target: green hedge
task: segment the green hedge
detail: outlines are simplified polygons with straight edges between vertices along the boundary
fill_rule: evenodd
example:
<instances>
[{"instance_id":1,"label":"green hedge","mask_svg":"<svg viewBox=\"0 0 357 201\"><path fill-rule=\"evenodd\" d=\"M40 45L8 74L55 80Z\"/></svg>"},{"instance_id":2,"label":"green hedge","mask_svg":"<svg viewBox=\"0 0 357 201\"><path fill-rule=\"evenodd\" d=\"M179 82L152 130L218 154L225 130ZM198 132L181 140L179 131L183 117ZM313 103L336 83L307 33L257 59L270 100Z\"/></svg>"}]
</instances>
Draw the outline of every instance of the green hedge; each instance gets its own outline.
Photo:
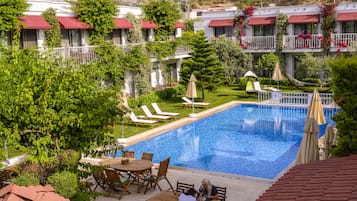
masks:
<instances>
[{"instance_id":1,"label":"green hedge","mask_svg":"<svg viewBox=\"0 0 357 201\"><path fill-rule=\"evenodd\" d=\"M28 172L25 171L25 172L20 173L18 176L13 179L12 178L12 183L13 183L19 186L33 186L40 185L40 181L38 177L36 177L32 174Z\"/></svg>"},{"instance_id":2,"label":"green hedge","mask_svg":"<svg viewBox=\"0 0 357 201\"><path fill-rule=\"evenodd\" d=\"M318 78L305 78L301 81L309 83L315 83L319 85L321 84L321 80Z\"/></svg>"},{"instance_id":3,"label":"green hedge","mask_svg":"<svg viewBox=\"0 0 357 201\"><path fill-rule=\"evenodd\" d=\"M128 102L130 108L134 108L139 107L143 105L148 105L152 103L153 102L155 102L160 99L159 98L155 92L151 92L151 93L140 96L136 98L129 99Z\"/></svg>"},{"instance_id":4,"label":"green hedge","mask_svg":"<svg viewBox=\"0 0 357 201\"><path fill-rule=\"evenodd\" d=\"M66 198L70 198L74 196L78 193L79 186L78 184L77 175L74 173L67 171L63 171L61 172L57 172L48 178L48 183L52 185L58 194L59 194Z\"/></svg>"},{"instance_id":5,"label":"green hedge","mask_svg":"<svg viewBox=\"0 0 357 201\"><path fill-rule=\"evenodd\" d=\"M164 88L166 89L156 91L156 95L162 100L169 100L174 98L180 96L184 95L186 91L186 88L182 85L178 85L178 86L170 88Z\"/></svg>"}]
</instances>

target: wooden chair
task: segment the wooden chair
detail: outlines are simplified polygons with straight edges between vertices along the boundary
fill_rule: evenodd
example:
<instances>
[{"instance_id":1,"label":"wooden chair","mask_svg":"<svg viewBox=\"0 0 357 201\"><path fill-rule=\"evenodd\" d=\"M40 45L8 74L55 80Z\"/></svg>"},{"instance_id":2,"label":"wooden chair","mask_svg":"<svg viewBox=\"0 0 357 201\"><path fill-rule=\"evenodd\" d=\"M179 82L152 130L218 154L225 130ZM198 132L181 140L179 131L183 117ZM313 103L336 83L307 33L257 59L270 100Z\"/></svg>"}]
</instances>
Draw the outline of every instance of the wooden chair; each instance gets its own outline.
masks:
<instances>
[{"instance_id":1,"label":"wooden chair","mask_svg":"<svg viewBox=\"0 0 357 201\"><path fill-rule=\"evenodd\" d=\"M102 188L104 190L106 190L108 187L107 179L105 174L104 167L98 166L93 166L92 169L92 174L94 179L96 183L95 187L94 187L93 191L97 191L96 190L98 186Z\"/></svg>"},{"instance_id":2,"label":"wooden chair","mask_svg":"<svg viewBox=\"0 0 357 201\"><path fill-rule=\"evenodd\" d=\"M126 151L128 150L122 152L122 156L128 158L133 158L134 160L135 156L135 152L133 151Z\"/></svg>"},{"instance_id":3,"label":"wooden chair","mask_svg":"<svg viewBox=\"0 0 357 201\"><path fill-rule=\"evenodd\" d=\"M130 194L130 192L128 188L130 184L130 180L127 178L121 177L119 173L115 170L106 168L108 169L105 169L106 179L107 177L107 183L109 188L108 193L112 192L110 191L112 190L121 191L126 194Z\"/></svg>"},{"instance_id":4,"label":"wooden chair","mask_svg":"<svg viewBox=\"0 0 357 201\"><path fill-rule=\"evenodd\" d=\"M169 165L170 157L169 157L161 161L160 162L159 169L157 175L155 175L151 174L143 178L145 187L144 195L147 191L149 189L149 185L155 189L157 185L159 187L160 191L162 191L161 186L160 188L159 181L162 181L160 180L165 179L168 183L170 187L171 190L173 190L173 187L169 181L166 175L167 175L168 165Z\"/></svg>"},{"instance_id":5,"label":"wooden chair","mask_svg":"<svg viewBox=\"0 0 357 201\"><path fill-rule=\"evenodd\" d=\"M216 186L217 191L219 200L221 201L225 201L226 199L226 187L220 187Z\"/></svg>"},{"instance_id":6,"label":"wooden chair","mask_svg":"<svg viewBox=\"0 0 357 201\"><path fill-rule=\"evenodd\" d=\"M189 184L177 181L176 190L176 192L181 193L183 193L191 188L195 189L194 188L194 184Z\"/></svg>"}]
</instances>

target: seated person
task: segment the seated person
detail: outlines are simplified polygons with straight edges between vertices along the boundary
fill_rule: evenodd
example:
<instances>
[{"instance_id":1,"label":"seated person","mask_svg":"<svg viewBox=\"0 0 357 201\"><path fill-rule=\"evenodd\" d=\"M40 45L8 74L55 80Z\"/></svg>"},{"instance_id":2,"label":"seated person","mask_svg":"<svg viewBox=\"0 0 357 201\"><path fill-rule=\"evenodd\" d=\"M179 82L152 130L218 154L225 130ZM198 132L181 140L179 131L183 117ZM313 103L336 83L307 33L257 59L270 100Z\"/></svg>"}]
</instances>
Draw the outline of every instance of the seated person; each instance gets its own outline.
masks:
<instances>
[{"instance_id":1,"label":"seated person","mask_svg":"<svg viewBox=\"0 0 357 201\"><path fill-rule=\"evenodd\" d=\"M188 190L183 192L179 197L178 201L196 201L196 193L197 193L195 189L191 188L189 189Z\"/></svg>"},{"instance_id":2,"label":"seated person","mask_svg":"<svg viewBox=\"0 0 357 201\"><path fill-rule=\"evenodd\" d=\"M211 182L207 179L206 178L202 180L202 184L200 188L199 189L198 196L197 200L200 201L207 201L218 200L218 193L216 188L213 184L212 186Z\"/></svg>"}]
</instances>

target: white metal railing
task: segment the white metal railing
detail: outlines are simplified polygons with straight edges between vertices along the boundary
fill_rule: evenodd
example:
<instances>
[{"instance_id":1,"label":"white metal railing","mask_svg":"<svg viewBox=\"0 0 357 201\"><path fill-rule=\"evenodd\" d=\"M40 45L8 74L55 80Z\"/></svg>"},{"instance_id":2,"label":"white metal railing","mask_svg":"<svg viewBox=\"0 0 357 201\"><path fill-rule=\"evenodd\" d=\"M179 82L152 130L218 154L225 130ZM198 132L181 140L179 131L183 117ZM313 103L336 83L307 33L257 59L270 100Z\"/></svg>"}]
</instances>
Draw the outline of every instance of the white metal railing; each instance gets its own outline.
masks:
<instances>
[{"instance_id":1,"label":"white metal railing","mask_svg":"<svg viewBox=\"0 0 357 201\"><path fill-rule=\"evenodd\" d=\"M272 104L278 104L297 105L308 105L312 97L313 93L297 92L281 92L259 91L258 94L258 102L262 102ZM321 99L322 105L328 106L335 107L336 105L333 99L333 93L320 93L320 97Z\"/></svg>"},{"instance_id":2,"label":"white metal railing","mask_svg":"<svg viewBox=\"0 0 357 201\"><path fill-rule=\"evenodd\" d=\"M336 34L331 34L331 47L334 48L345 48L352 47L357 41L357 33L340 33Z\"/></svg>"},{"instance_id":3,"label":"white metal railing","mask_svg":"<svg viewBox=\"0 0 357 201\"><path fill-rule=\"evenodd\" d=\"M298 35L287 35L283 36L283 48L286 49L318 49L322 48L322 39L323 39L322 35L318 34L300 34Z\"/></svg>"},{"instance_id":4,"label":"white metal railing","mask_svg":"<svg viewBox=\"0 0 357 201\"><path fill-rule=\"evenodd\" d=\"M271 49L275 49L276 45L275 38L275 36L243 36L242 39L243 48L248 49L258 50L262 50L267 49L267 50Z\"/></svg>"}]
</instances>

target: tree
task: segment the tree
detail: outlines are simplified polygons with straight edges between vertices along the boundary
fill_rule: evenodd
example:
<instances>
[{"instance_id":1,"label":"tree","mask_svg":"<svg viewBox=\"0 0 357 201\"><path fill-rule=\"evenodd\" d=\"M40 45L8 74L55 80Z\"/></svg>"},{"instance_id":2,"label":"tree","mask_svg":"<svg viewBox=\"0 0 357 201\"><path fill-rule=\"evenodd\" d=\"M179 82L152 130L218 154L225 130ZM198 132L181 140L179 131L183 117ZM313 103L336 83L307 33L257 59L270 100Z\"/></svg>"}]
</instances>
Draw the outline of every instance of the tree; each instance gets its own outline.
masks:
<instances>
[{"instance_id":1,"label":"tree","mask_svg":"<svg viewBox=\"0 0 357 201\"><path fill-rule=\"evenodd\" d=\"M252 59L253 61L252 55L243 52L243 48L237 43L231 43L233 41L224 36L223 36L216 39L212 39L212 43L219 60L224 69L226 82L230 85L237 81L237 80L243 73L252 68Z\"/></svg>"},{"instance_id":2,"label":"tree","mask_svg":"<svg viewBox=\"0 0 357 201\"><path fill-rule=\"evenodd\" d=\"M197 87L201 89L202 99L205 100L204 90L213 91L223 83L224 75L224 69L220 66L218 58L215 53L213 46L206 39L203 30L195 34L192 44L191 44L193 52L189 55L192 57L187 59L182 62L181 79L181 84L187 84L191 74L193 72L197 79Z\"/></svg>"},{"instance_id":3,"label":"tree","mask_svg":"<svg viewBox=\"0 0 357 201\"><path fill-rule=\"evenodd\" d=\"M56 15L56 11L52 8L49 8L43 12L42 15L47 22L51 25L51 29L45 30L46 44L49 48L60 47L61 45L61 32L60 25L57 19Z\"/></svg>"},{"instance_id":4,"label":"tree","mask_svg":"<svg viewBox=\"0 0 357 201\"><path fill-rule=\"evenodd\" d=\"M279 62L279 58L272 52L268 53L270 54L265 54L259 58L259 59L256 65L256 68L262 69L264 71L264 75L270 77L271 77L272 72L277 62Z\"/></svg>"},{"instance_id":5,"label":"tree","mask_svg":"<svg viewBox=\"0 0 357 201\"><path fill-rule=\"evenodd\" d=\"M87 151L114 140L106 136L111 131L110 126L121 112L117 106L117 90L110 87L104 87L100 84L102 80L98 79L98 75L104 74L103 69L95 65L68 66L50 54L41 54L34 50L27 49L11 50L3 48L0 55L0 65L2 70L0 74L0 136L6 138L14 145L30 155L29 160L40 163L45 163L54 160L61 149L72 149L82 151Z\"/></svg>"},{"instance_id":6,"label":"tree","mask_svg":"<svg viewBox=\"0 0 357 201\"><path fill-rule=\"evenodd\" d=\"M133 28L128 30L127 33L127 39L129 43L138 43L142 42L142 32L140 19L136 18L136 16L131 13L128 13L126 17L128 20L133 26Z\"/></svg>"},{"instance_id":7,"label":"tree","mask_svg":"<svg viewBox=\"0 0 357 201\"><path fill-rule=\"evenodd\" d=\"M156 40L160 41L168 39L169 35L173 33L174 33L174 26L177 21L181 18L180 9L180 5L174 1L170 0L150 0L142 6L143 9L145 14L145 18L149 20L151 20L159 27L154 30L155 34Z\"/></svg>"},{"instance_id":8,"label":"tree","mask_svg":"<svg viewBox=\"0 0 357 201\"><path fill-rule=\"evenodd\" d=\"M0 8L0 37L9 32L15 31L16 34L13 35L14 38L13 38L15 42L20 42L18 41L19 37L19 29L15 29L18 27L22 25L22 23L19 18L19 16L22 16L24 12L25 12L29 5L26 2L26 0L13 0L9 1L3 0L5 1L1 1Z\"/></svg>"},{"instance_id":9,"label":"tree","mask_svg":"<svg viewBox=\"0 0 357 201\"><path fill-rule=\"evenodd\" d=\"M71 8L75 14L79 17L81 21L92 26L93 28L91 34L91 41L95 43L95 41L100 40L104 40L104 38L107 34L111 33L115 25L113 19L117 14L119 12L118 8L119 4L117 0L68 0L71 5Z\"/></svg>"},{"instance_id":10,"label":"tree","mask_svg":"<svg viewBox=\"0 0 357 201\"><path fill-rule=\"evenodd\" d=\"M331 71L328 65L328 62L332 59L329 57L319 57L315 56L314 57L312 53L305 53L304 56L300 57L297 64L297 68L295 73L295 77L299 79L302 79L307 77L316 78L328 78L331 73Z\"/></svg>"},{"instance_id":11,"label":"tree","mask_svg":"<svg viewBox=\"0 0 357 201\"><path fill-rule=\"evenodd\" d=\"M340 156L346 156L350 154L357 154L357 106L356 102L357 96L357 82L356 78L357 72L357 57L353 57L347 58L342 57L329 63L332 70L332 87L334 92L334 96L337 103L341 109L333 118L336 122L336 126L338 130L337 134L338 136L338 142L337 146L332 151L333 155Z\"/></svg>"}]
</instances>

